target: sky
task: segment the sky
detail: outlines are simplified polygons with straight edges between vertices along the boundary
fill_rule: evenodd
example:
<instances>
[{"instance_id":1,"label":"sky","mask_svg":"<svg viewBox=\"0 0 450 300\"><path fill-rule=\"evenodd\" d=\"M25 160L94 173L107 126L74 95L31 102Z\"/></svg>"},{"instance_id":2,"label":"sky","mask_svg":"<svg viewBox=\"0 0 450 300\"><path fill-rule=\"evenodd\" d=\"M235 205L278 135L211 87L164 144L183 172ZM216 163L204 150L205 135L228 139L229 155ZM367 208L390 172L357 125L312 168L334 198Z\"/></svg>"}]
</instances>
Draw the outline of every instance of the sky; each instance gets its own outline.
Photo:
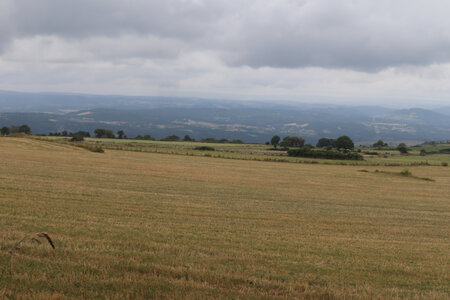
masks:
<instances>
[{"instance_id":1,"label":"sky","mask_svg":"<svg viewBox=\"0 0 450 300\"><path fill-rule=\"evenodd\" d=\"M345 0L221 0L166 0L162 1L144 0L0 0L0 89L31 92L69 92L103 94L170 96L277 101L323 102L349 104L372 104L405 106L418 105L450 105L450 2L439 0Z\"/></svg>"}]
</instances>

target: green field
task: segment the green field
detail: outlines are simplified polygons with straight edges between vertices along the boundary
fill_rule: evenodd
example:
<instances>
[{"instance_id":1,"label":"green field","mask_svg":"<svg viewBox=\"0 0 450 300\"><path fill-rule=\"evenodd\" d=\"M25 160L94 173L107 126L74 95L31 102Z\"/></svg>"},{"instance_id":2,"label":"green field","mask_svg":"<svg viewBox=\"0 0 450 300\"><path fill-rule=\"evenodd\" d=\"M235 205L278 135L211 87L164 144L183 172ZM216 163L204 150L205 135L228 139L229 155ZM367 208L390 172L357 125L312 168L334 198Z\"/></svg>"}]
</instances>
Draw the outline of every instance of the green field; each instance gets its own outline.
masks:
<instances>
[{"instance_id":1,"label":"green field","mask_svg":"<svg viewBox=\"0 0 450 300\"><path fill-rule=\"evenodd\" d=\"M407 155L402 155L396 150L382 150L363 148L361 149L364 159L363 161L350 161L306 158L298 157L288 157L286 151L273 151L272 146L261 144L233 144L211 143L189 142L173 142L153 141L126 139L109 139L87 138L84 144L99 145L105 149L153 153L161 153L194 156L204 156L229 159L282 162L299 163L311 163L368 166L403 166L432 165L441 166L443 163L450 164L450 154L432 154L424 156L420 156L420 150L424 149L429 152L433 151L437 152L442 149L450 149L450 145L412 147L410 151ZM58 137L45 137L40 139L46 140L69 143L70 138ZM204 151L194 150L200 146L206 146L213 147L216 151ZM376 152L379 155L365 155L363 151Z\"/></svg>"},{"instance_id":2,"label":"green field","mask_svg":"<svg viewBox=\"0 0 450 300\"><path fill-rule=\"evenodd\" d=\"M139 141L137 145L129 145L129 141L106 141L98 141L105 149L105 153L94 153L67 143L26 138L0 138L0 298L60 299L71 298L88 299L185 298L258 299L448 299L450 295L450 167L441 166L440 162L450 162L448 155L371 157L355 166L319 160L313 165L267 151L267 145L244 145L206 144L218 148L212 154L190 149L201 144L147 142ZM46 243L38 244L28 240L10 254L9 250L25 235L46 231L56 244L54 250ZM388 162L401 161L402 166L386 166L376 161ZM434 166L409 164L427 159ZM406 165L413 176L400 176ZM217 153L230 155L232 159L214 158ZM285 159L294 163L276 162L275 159Z\"/></svg>"}]
</instances>

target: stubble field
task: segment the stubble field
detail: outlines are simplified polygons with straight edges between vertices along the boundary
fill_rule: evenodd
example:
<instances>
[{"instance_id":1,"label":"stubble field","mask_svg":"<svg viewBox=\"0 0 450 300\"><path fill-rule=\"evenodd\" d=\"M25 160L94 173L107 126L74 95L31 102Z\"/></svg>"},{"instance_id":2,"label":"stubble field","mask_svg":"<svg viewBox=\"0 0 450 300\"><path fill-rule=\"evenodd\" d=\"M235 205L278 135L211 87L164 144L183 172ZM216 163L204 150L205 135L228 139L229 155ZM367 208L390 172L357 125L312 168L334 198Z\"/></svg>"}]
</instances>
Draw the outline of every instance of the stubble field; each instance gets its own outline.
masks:
<instances>
[{"instance_id":1,"label":"stubble field","mask_svg":"<svg viewBox=\"0 0 450 300\"><path fill-rule=\"evenodd\" d=\"M450 297L450 196L450 167L432 166L408 167L415 177L397 176L403 167L367 166L353 166L282 163L109 150L101 155L68 145L24 138L0 138L0 298L193 298L318 298L327 299L362 298L444 299ZM26 241L12 255L7 251L25 235L46 231L55 242L55 251L46 243L38 244Z\"/></svg>"}]
</instances>

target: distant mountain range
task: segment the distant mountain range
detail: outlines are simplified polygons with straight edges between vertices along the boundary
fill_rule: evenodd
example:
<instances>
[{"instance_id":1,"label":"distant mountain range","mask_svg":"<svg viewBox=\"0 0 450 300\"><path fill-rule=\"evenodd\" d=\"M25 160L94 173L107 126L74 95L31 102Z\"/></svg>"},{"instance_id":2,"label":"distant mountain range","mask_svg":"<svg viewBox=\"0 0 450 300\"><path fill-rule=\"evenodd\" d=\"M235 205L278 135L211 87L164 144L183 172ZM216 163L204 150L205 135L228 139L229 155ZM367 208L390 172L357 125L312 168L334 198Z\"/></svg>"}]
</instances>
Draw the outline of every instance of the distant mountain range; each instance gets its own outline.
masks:
<instances>
[{"instance_id":1,"label":"distant mountain range","mask_svg":"<svg viewBox=\"0 0 450 300\"><path fill-rule=\"evenodd\" d=\"M106 128L116 131L122 129L130 138L140 134L150 134L156 138L160 138L174 134L182 137L187 134L196 139L207 137L239 139L249 142L266 142L274 135L286 136L291 135L301 136L311 143L315 143L320 137L337 137L346 134L359 143L366 143L381 139L393 143L401 141L418 142L428 140L450 140L450 107L444 107L434 110L415 108L397 110L376 106L346 106L340 105L252 102L183 98L157 97L146 97L45 93L24 93L0 91L0 126L27 124L32 128L33 133L38 134L67 130L72 132L83 130L92 132L97 128Z\"/></svg>"}]
</instances>

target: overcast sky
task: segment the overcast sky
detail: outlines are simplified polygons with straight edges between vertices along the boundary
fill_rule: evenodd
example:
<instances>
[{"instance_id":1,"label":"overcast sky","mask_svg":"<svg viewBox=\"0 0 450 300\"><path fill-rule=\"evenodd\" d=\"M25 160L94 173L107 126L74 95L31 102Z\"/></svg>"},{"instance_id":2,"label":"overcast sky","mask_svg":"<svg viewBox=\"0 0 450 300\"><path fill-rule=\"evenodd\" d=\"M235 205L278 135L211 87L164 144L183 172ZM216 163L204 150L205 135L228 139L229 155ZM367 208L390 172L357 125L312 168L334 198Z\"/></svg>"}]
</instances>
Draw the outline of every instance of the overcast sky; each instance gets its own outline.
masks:
<instances>
[{"instance_id":1,"label":"overcast sky","mask_svg":"<svg viewBox=\"0 0 450 300\"><path fill-rule=\"evenodd\" d=\"M266 0L190 0L0 0L0 89L22 91L43 91L138 95L165 95L233 99L289 100L306 102L351 103L402 105L450 105L450 1L419 0Z\"/></svg>"}]
</instances>

